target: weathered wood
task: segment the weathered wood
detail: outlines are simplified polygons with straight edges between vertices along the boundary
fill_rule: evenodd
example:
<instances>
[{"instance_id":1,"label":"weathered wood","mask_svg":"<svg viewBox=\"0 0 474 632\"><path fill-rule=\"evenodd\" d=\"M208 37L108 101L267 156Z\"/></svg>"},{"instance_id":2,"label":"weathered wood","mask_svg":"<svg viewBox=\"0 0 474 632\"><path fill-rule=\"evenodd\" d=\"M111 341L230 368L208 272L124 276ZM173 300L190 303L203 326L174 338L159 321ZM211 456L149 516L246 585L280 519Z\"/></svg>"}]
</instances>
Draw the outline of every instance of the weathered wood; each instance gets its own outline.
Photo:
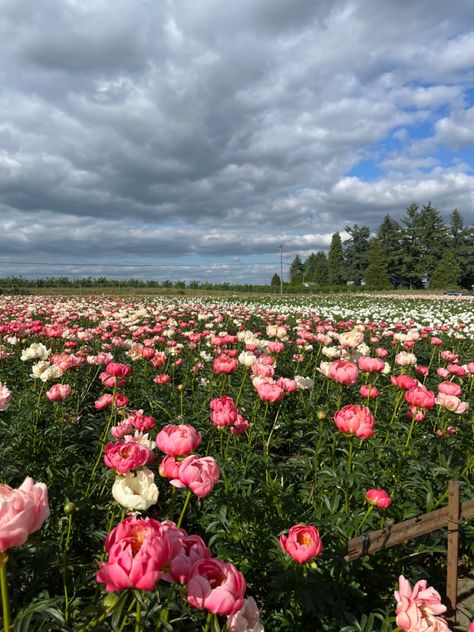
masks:
<instances>
[{"instance_id":1,"label":"weathered wood","mask_svg":"<svg viewBox=\"0 0 474 632\"><path fill-rule=\"evenodd\" d=\"M448 532L447 555L447 575L446 592L448 612L448 618L454 625L456 622L457 600L458 574L459 536L459 526L461 519L460 492L460 481L450 481L448 489Z\"/></svg>"},{"instance_id":2,"label":"weathered wood","mask_svg":"<svg viewBox=\"0 0 474 632\"><path fill-rule=\"evenodd\" d=\"M448 506L393 525L355 537L348 541L348 545L347 554L344 559L348 562L354 561L367 554L372 554L382 550L431 532L448 526ZM464 520L469 519L474 517L474 500L464 502L461 506L461 511L458 522Z\"/></svg>"}]
</instances>

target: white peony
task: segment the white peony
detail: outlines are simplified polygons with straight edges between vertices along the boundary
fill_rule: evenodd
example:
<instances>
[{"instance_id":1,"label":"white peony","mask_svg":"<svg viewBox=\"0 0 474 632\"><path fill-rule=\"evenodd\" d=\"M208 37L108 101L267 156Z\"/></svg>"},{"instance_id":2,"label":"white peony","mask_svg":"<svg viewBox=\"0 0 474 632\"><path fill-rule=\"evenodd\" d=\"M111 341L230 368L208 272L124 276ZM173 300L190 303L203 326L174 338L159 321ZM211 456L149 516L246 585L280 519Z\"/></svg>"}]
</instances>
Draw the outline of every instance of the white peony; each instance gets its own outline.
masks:
<instances>
[{"instance_id":1,"label":"white peony","mask_svg":"<svg viewBox=\"0 0 474 632\"><path fill-rule=\"evenodd\" d=\"M112 494L114 498L119 504L127 509L135 511L144 511L157 502L159 493L156 485L154 482L154 476L152 471L147 468L143 468L136 472L129 472L122 476L118 476L115 481L112 490Z\"/></svg>"}]
</instances>

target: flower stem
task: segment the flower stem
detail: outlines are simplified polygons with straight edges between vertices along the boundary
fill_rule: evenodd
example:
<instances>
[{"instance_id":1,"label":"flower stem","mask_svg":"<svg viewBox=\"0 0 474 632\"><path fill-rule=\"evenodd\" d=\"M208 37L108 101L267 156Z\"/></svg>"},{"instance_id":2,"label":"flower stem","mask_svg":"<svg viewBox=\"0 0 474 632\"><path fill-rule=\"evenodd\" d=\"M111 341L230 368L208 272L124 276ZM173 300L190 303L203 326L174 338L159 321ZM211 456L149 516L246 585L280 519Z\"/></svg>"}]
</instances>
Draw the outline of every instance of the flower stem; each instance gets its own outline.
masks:
<instances>
[{"instance_id":1,"label":"flower stem","mask_svg":"<svg viewBox=\"0 0 474 632\"><path fill-rule=\"evenodd\" d=\"M205 625L203 628L203 632L208 632L210 627L210 625L213 615L213 613L209 611L206 620Z\"/></svg>"},{"instance_id":2,"label":"flower stem","mask_svg":"<svg viewBox=\"0 0 474 632\"><path fill-rule=\"evenodd\" d=\"M141 604L139 600L137 600L136 614L135 631L136 632L140 632L142 628L141 623Z\"/></svg>"},{"instance_id":3,"label":"flower stem","mask_svg":"<svg viewBox=\"0 0 474 632\"><path fill-rule=\"evenodd\" d=\"M0 554L0 579L1 591L3 614L3 628L4 632L10 632L10 608L6 567L8 559L8 555L4 552Z\"/></svg>"},{"instance_id":4,"label":"flower stem","mask_svg":"<svg viewBox=\"0 0 474 632\"><path fill-rule=\"evenodd\" d=\"M181 527L187 507L191 498L192 494L191 490L188 490L187 495L181 512L177 525L178 530Z\"/></svg>"}]
</instances>

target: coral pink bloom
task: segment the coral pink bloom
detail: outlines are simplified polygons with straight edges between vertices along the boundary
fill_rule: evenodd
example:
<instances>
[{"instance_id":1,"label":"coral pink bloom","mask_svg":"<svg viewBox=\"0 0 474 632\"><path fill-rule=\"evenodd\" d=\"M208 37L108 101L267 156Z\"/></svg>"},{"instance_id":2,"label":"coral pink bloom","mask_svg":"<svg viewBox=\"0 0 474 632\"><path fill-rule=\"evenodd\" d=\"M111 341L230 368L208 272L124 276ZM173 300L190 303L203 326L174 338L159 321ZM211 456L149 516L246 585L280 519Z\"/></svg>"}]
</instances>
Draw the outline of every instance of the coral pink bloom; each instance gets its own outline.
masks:
<instances>
[{"instance_id":1,"label":"coral pink bloom","mask_svg":"<svg viewBox=\"0 0 474 632\"><path fill-rule=\"evenodd\" d=\"M416 406L413 405L408 407L407 413L407 417L411 419L413 419L417 422L420 422L424 420L426 416L426 409L420 408Z\"/></svg>"},{"instance_id":2,"label":"coral pink bloom","mask_svg":"<svg viewBox=\"0 0 474 632\"><path fill-rule=\"evenodd\" d=\"M113 401L113 397L112 394L105 394L101 396L95 401L95 408L100 411L103 410L111 405Z\"/></svg>"},{"instance_id":3,"label":"coral pink bloom","mask_svg":"<svg viewBox=\"0 0 474 632\"><path fill-rule=\"evenodd\" d=\"M163 427L156 437L156 444L159 449L166 454L172 456L186 456L190 454L200 445L202 438L201 434L191 425L187 424L182 424L174 425L170 424Z\"/></svg>"},{"instance_id":4,"label":"coral pink bloom","mask_svg":"<svg viewBox=\"0 0 474 632\"><path fill-rule=\"evenodd\" d=\"M107 591L117 591L132 588L137 588L143 590L153 590L162 576L161 571L170 559L170 544L163 529L158 521L151 519L138 519L134 517L130 517L121 522L108 536L106 542L106 548L109 558L107 562L103 563L96 577L97 581L105 584Z\"/></svg>"},{"instance_id":5,"label":"coral pink bloom","mask_svg":"<svg viewBox=\"0 0 474 632\"><path fill-rule=\"evenodd\" d=\"M337 360L334 362L330 363L328 370L328 377L335 381L347 386L355 385L357 381L359 372L357 367L354 363L341 360Z\"/></svg>"},{"instance_id":6,"label":"coral pink bloom","mask_svg":"<svg viewBox=\"0 0 474 632\"><path fill-rule=\"evenodd\" d=\"M354 435L362 439L368 438L374 434L373 428L375 420L371 413L369 408L358 404L351 404L345 406L334 414L334 420L338 428L341 432Z\"/></svg>"},{"instance_id":7,"label":"coral pink bloom","mask_svg":"<svg viewBox=\"0 0 474 632\"><path fill-rule=\"evenodd\" d=\"M239 365L239 363L237 359L231 357L227 354L221 353L218 357L214 359L213 364L214 372L228 374L235 372Z\"/></svg>"},{"instance_id":8,"label":"coral pink bloom","mask_svg":"<svg viewBox=\"0 0 474 632\"><path fill-rule=\"evenodd\" d=\"M14 489L7 485L0 485L0 554L12 547L18 547L25 543L30 533L37 531L50 514L46 484L36 483L28 476L18 489Z\"/></svg>"},{"instance_id":9,"label":"coral pink bloom","mask_svg":"<svg viewBox=\"0 0 474 632\"><path fill-rule=\"evenodd\" d=\"M375 352L378 357L383 358L387 356L389 352L385 349L380 347L378 348L376 348Z\"/></svg>"},{"instance_id":10,"label":"coral pink bloom","mask_svg":"<svg viewBox=\"0 0 474 632\"><path fill-rule=\"evenodd\" d=\"M388 495L386 491L379 489L369 489L366 494L366 498L369 504L381 509L385 509L393 503L392 498Z\"/></svg>"},{"instance_id":11,"label":"coral pink bloom","mask_svg":"<svg viewBox=\"0 0 474 632\"><path fill-rule=\"evenodd\" d=\"M231 564L215 558L210 558L197 561L192 568L187 586L187 600L193 606L200 609L205 609L215 614L230 615L235 613L243 606L246 583L243 575Z\"/></svg>"},{"instance_id":12,"label":"coral pink bloom","mask_svg":"<svg viewBox=\"0 0 474 632\"><path fill-rule=\"evenodd\" d=\"M438 367L436 371L437 374L441 377L445 379L449 377L450 375L449 371L445 368L443 367Z\"/></svg>"},{"instance_id":13,"label":"coral pink bloom","mask_svg":"<svg viewBox=\"0 0 474 632\"><path fill-rule=\"evenodd\" d=\"M293 379L288 378L280 377L276 382L277 385L284 389L286 393L293 393L297 391L298 389L298 383Z\"/></svg>"},{"instance_id":14,"label":"coral pink bloom","mask_svg":"<svg viewBox=\"0 0 474 632\"><path fill-rule=\"evenodd\" d=\"M231 433L235 435L239 435L245 433L249 426L249 422L242 417L242 415L238 414L235 422L231 428L230 429Z\"/></svg>"},{"instance_id":15,"label":"coral pink bloom","mask_svg":"<svg viewBox=\"0 0 474 632\"><path fill-rule=\"evenodd\" d=\"M432 408L435 404L435 395L433 391L428 391L424 386L420 385L405 391L405 401L413 406L426 409Z\"/></svg>"},{"instance_id":16,"label":"coral pink bloom","mask_svg":"<svg viewBox=\"0 0 474 632\"><path fill-rule=\"evenodd\" d=\"M418 380L409 376L404 374L401 374L397 376L391 376L391 384L399 387L405 390L408 390L415 387L419 385Z\"/></svg>"},{"instance_id":17,"label":"coral pink bloom","mask_svg":"<svg viewBox=\"0 0 474 632\"><path fill-rule=\"evenodd\" d=\"M70 394L72 390L70 384L55 384L46 392L46 396L50 401L55 402L63 400L67 398Z\"/></svg>"},{"instance_id":18,"label":"coral pink bloom","mask_svg":"<svg viewBox=\"0 0 474 632\"><path fill-rule=\"evenodd\" d=\"M461 366L456 364L448 364L446 368L449 372L450 373L459 377L464 377L467 373L465 369Z\"/></svg>"},{"instance_id":19,"label":"coral pink bloom","mask_svg":"<svg viewBox=\"0 0 474 632\"><path fill-rule=\"evenodd\" d=\"M166 456L161 460L159 467L159 472L160 476L171 479L174 479L170 482L174 485L174 481L178 481L179 485L174 486L180 487L185 486L178 480L180 462L173 456Z\"/></svg>"},{"instance_id":20,"label":"coral pink bloom","mask_svg":"<svg viewBox=\"0 0 474 632\"><path fill-rule=\"evenodd\" d=\"M152 380L157 384L162 385L168 383L171 379L171 377L167 374L159 374Z\"/></svg>"},{"instance_id":21,"label":"coral pink bloom","mask_svg":"<svg viewBox=\"0 0 474 632\"><path fill-rule=\"evenodd\" d=\"M368 398L373 399L378 397L379 396L379 392L376 386L374 386L367 384L365 384L360 387L359 392L364 398Z\"/></svg>"},{"instance_id":22,"label":"coral pink bloom","mask_svg":"<svg viewBox=\"0 0 474 632\"><path fill-rule=\"evenodd\" d=\"M260 377L267 378L271 378L274 374L274 370L273 366L268 365L260 363L261 362L256 362L251 366L251 370L252 374Z\"/></svg>"},{"instance_id":23,"label":"coral pink bloom","mask_svg":"<svg viewBox=\"0 0 474 632\"><path fill-rule=\"evenodd\" d=\"M435 346L439 346L443 344L443 340L437 337L432 337L430 341L431 344Z\"/></svg>"},{"instance_id":24,"label":"coral pink bloom","mask_svg":"<svg viewBox=\"0 0 474 632\"><path fill-rule=\"evenodd\" d=\"M259 396L262 401L273 403L282 400L285 395L285 390L280 386L277 383L264 381L256 384L256 389Z\"/></svg>"},{"instance_id":25,"label":"coral pink bloom","mask_svg":"<svg viewBox=\"0 0 474 632\"><path fill-rule=\"evenodd\" d=\"M111 376L119 378L124 378L130 375L131 371L131 367L127 365L114 362L110 362L106 367L106 372Z\"/></svg>"},{"instance_id":26,"label":"coral pink bloom","mask_svg":"<svg viewBox=\"0 0 474 632\"><path fill-rule=\"evenodd\" d=\"M422 365L416 365L415 368L416 373L417 373L423 377L425 377L428 375L429 371L429 367Z\"/></svg>"},{"instance_id":27,"label":"coral pink bloom","mask_svg":"<svg viewBox=\"0 0 474 632\"><path fill-rule=\"evenodd\" d=\"M445 620L437 616L442 614L448 609L441 602L441 598L438 592L432 587L427 587L427 580L422 580L416 583L412 590L409 582L403 576L399 576L399 590L395 592L395 598L397 602L396 615L396 624L399 628L408 632L449 632L449 628Z\"/></svg>"},{"instance_id":28,"label":"coral pink bloom","mask_svg":"<svg viewBox=\"0 0 474 632\"><path fill-rule=\"evenodd\" d=\"M287 536L281 535L279 539L280 547L296 561L299 563L303 563L314 557L320 555L322 550L322 542L320 538L318 529L310 525L298 524L290 528Z\"/></svg>"},{"instance_id":29,"label":"coral pink bloom","mask_svg":"<svg viewBox=\"0 0 474 632\"><path fill-rule=\"evenodd\" d=\"M281 353L284 349L284 344L280 342L276 341L273 341L268 343L266 347L269 353Z\"/></svg>"},{"instance_id":30,"label":"coral pink bloom","mask_svg":"<svg viewBox=\"0 0 474 632\"><path fill-rule=\"evenodd\" d=\"M153 348L149 347L144 347L141 352L141 354L144 359L151 360L155 355L155 351Z\"/></svg>"},{"instance_id":31,"label":"coral pink bloom","mask_svg":"<svg viewBox=\"0 0 474 632\"><path fill-rule=\"evenodd\" d=\"M228 396L224 396L211 400L210 407L212 411L210 417L212 422L218 427L233 426L237 419L238 413L234 402L232 398Z\"/></svg>"},{"instance_id":32,"label":"coral pink bloom","mask_svg":"<svg viewBox=\"0 0 474 632\"><path fill-rule=\"evenodd\" d=\"M127 419L128 423L129 421L133 427L141 431L146 431L152 429L156 424L155 418L151 416L143 415L143 410L138 410L136 411L130 411L130 415Z\"/></svg>"},{"instance_id":33,"label":"coral pink bloom","mask_svg":"<svg viewBox=\"0 0 474 632\"><path fill-rule=\"evenodd\" d=\"M0 384L0 412L2 411L6 411L8 408L10 404L11 400L11 394L10 390L6 386L1 383Z\"/></svg>"},{"instance_id":34,"label":"coral pink bloom","mask_svg":"<svg viewBox=\"0 0 474 632\"><path fill-rule=\"evenodd\" d=\"M197 496L201 498L207 496L212 490L219 479L220 471L215 459L211 457L206 457L200 458L195 455L191 455L180 463L178 475L179 480L183 485L187 487Z\"/></svg>"},{"instance_id":35,"label":"coral pink bloom","mask_svg":"<svg viewBox=\"0 0 474 632\"><path fill-rule=\"evenodd\" d=\"M173 557L170 563L168 573L170 579L175 582L182 584L187 584L191 569L198 560L207 559L211 557L210 551L206 546L202 538L196 535L186 535L180 537L179 542L180 546L178 554Z\"/></svg>"},{"instance_id":36,"label":"coral pink bloom","mask_svg":"<svg viewBox=\"0 0 474 632\"><path fill-rule=\"evenodd\" d=\"M458 384L449 381L445 381L438 384L437 387L438 392L448 395L453 395L457 397L461 395L461 388Z\"/></svg>"},{"instance_id":37,"label":"coral pink bloom","mask_svg":"<svg viewBox=\"0 0 474 632\"><path fill-rule=\"evenodd\" d=\"M358 365L360 370L366 372L374 373L375 372L381 372L385 369L385 364L382 360L378 358L374 358L367 356L361 356L358 361Z\"/></svg>"},{"instance_id":38,"label":"coral pink bloom","mask_svg":"<svg viewBox=\"0 0 474 632\"><path fill-rule=\"evenodd\" d=\"M451 412L458 414L462 414L468 410L469 406L468 402L463 401L455 395L448 395L440 392L438 396L435 401L439 405L445 408Z\"/></svg>"},{"instance_id":39,"label":"coral pink bloom","mask_svg":"<svg viewBox=\"0 0 474 632\"><path fill-rule=\"evenodd\" d=\"M154 461L155 455L150 449L143 445L133 441L127 442L108 443L105 449L104 459L105 465L123 474L149 464Z\"/></svg>"}]
</instances>

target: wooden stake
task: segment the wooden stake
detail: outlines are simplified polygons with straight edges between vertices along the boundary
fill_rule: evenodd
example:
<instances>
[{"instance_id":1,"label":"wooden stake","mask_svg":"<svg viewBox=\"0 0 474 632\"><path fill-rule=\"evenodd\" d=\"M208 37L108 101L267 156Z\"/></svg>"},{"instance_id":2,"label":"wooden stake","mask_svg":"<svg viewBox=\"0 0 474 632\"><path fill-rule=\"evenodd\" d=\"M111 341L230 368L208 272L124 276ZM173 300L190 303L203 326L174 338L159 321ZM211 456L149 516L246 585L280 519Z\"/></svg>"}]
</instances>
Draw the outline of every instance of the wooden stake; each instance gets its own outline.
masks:
<instances>
[{"instance_id":1,"label":"wooden stake","mask_svg":"<svg viewBox=\"0 0 474 632\"><path fill-rule=\"evenodd\" d=\"M448 492L448 533L447 556L447 578L446 591L448 611L448 619L454 624L456 623L457 611L458 564L459 546L459 525L461 518L460 495L460 481L449 481Z\"/></svg>"}]
</instances>

